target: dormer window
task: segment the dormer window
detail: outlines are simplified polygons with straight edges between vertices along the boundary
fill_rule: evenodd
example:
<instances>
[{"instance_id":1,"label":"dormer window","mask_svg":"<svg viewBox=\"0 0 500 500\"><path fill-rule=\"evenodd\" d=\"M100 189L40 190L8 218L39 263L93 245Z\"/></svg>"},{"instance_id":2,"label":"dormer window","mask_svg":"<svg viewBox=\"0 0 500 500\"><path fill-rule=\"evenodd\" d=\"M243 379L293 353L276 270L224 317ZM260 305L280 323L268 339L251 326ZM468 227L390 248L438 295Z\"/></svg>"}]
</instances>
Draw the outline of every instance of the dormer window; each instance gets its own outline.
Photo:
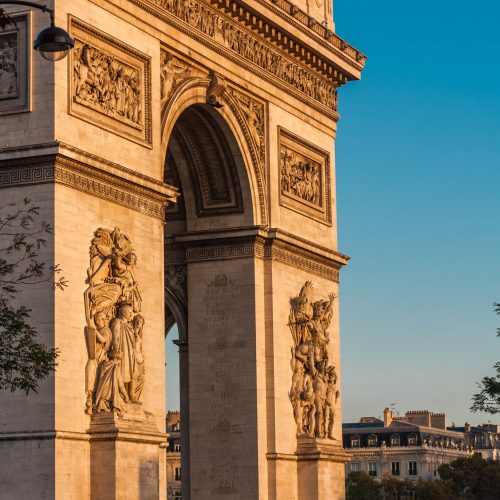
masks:
<instances>
[{"instance_id":1,"label":"dormer window","mask_svg":"<svg viewBox=\"0 0 500 500\"><path fill-rule=\"evenodd\" d=\"M410 434L408 437L408 444L409 446L413 446L417 445L417 438L416 434Z\"/></svg>"},{"instance_id":2,"label":"dormer window","mask_svg":"<svg viewBox=\"0 0 500 500\"><path fill-rule=\"evenodd\" d=\"M352 436L351 439L351 446L352 448L356 448L360 447L360 440L359 436Z\"/></svg>"},{"instance_id":3,"label":"dormer window","mask_svg":"<svg viewBox=\"0 0 500 500\"><path fill-rule=\"evenodd\" d=\"M391 446L400 446L400 438L399 434L395 434L391 435Z\"/></svg>"},{"instance_id":4,"label":"dormer window","mask_svg":"<svg viewBox=\"0 0 500 500\"><path fill-rule=\"evenodd\" d=\"M368 438L368 446L371 447L376 447L377 445L377 436L375 435L369 435Z\"/></svg>"}]
</instances>

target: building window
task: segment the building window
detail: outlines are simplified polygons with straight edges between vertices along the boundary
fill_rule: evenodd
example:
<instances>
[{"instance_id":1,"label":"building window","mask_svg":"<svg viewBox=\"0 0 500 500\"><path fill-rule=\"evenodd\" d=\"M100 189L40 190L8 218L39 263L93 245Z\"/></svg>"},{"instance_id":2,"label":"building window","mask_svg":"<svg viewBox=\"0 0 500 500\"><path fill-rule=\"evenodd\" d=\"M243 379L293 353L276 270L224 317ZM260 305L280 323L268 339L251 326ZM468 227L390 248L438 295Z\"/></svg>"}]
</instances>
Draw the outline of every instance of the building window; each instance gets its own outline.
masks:
<instances>
[{"instance_id":1,"label":"building window","mask_svg":"<svg viewBox=\"0 0 500 500\"><path fill-rule=\"evenodd\" d=\"M361 463L357 462L352 462L351 465L351 472L360 472L361 470Z\"/></svg>"},{"instance_id":2,"label":"building window","mask_svg":"<svg viewBox=\"0 0 500 500\"><path fill-rule=\"evenodd\" d=\"M410 434L408 438L408 444L409 446L413 446L417 444L417 436L414 434Z\"/></svg>"},{"instance_id":3,"label":"building window","mask_svg":"<svg viewBox=\"0 0 500 500\"><path fill-rule=\"evenodd\" d=\"M371 447L376 447L377 445L377 437L375 435L372 435L368 436L368 446Z\"/></svg>"},{"instance_id":4,"label":"building window","mask_svg":"<svg viewBox=\"0 0 500 500\"><path fill-rule=\"evenodd\" d=\"M374 477L377 476L377 463L375 462L369 462L368 465L368 471L369 475Z\"/></svg>"},{"instance_id":5,"label":"building window","mask_svg":"<svg viewBox=\"0 0 500 500\"><path fill-rule=\"evenodd\" d=\"M417 474L417 462L415 461L409 461L409 475L412 476L416 476Z\"/></svg>"},{"instance_id":6,"label":"building window","mask_svg":"<svg viewBox=\"0 0 500 500\"><path fill-rule=\"evenodd\" d=\"M391 446L400 446L400 436L396 434L395 434L391 436Z\"/></svg>"},{"instance_id":7,"label":"building window","mask_svg":"<svg viewBox=\"0 0 500 500\"><path fill-rule=\"evenodd\" d=\"M354 436L352 437L351 438L351 447L354 448L360 447L360 440L358 436Z\"/></svg>"},{"instance_id":8,"label":"building window","mask_svg":"<svg viewBox=\"0 0 500 500\"><path fill-rule=\"evenodd\" d=\"M180 452L181 448L181 445L179 444L175 444L174 447L174 451L179 452Z\"/></svg>"},{"instance_id":9,"label":"building window","mask_svg":"<svg viewBox=\"0 0 500 500\"><path fill-rule=\"evenodd\" d=\"M175 479L176 481L180 481L181 479L181 467L176 467L175 470Z\"/></svg>"},{"instance_id":10,"label":"building window","mask_svg":"<svg viewBox=\"0 0 500 500\"><path fill-rule=\"evenodd\" d=\"M391 465L391 472L393 476L399 476L400 474L400 463L398 462L392 462Z\"/></svg>"}]
</instances>

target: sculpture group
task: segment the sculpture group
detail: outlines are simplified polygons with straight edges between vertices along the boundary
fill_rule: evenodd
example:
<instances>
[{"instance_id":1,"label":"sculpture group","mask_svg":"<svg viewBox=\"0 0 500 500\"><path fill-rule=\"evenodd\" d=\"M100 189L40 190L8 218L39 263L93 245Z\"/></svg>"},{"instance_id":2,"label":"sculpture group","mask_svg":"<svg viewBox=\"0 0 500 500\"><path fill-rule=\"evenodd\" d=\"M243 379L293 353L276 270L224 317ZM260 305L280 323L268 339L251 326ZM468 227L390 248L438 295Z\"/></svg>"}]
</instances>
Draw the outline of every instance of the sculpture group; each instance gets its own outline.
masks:
<instances>
[{"instance_id":1,"label":"sculpture group","mask_svg":"<svg viewBox=\"0 0 500 500\"><path fill-rule=\"evenodd\" d=\"M85 333L88 355L86 370L86 412L90 414L100 412L116 411L121 414L126 411L126 403L139 403L144 383L144 360L142 350L143 329L145 321L141 313L142 299L135 276L137 257L129 238L117 228L111 231L103 228L95 230L90 249L90 264L87 281L89 285L84 294L87 327Z\"/></svg>"},{"instance_id":2,"label":"sculpture group","mask_svg":"<svg viewBox=\"0 0 500 500\"><path fill-rule=\"evenodd\" d=\"M116 57L77 39L73 53L74 100L80 104L94 108L107 115L139 125L142 120L142 110L140 74L138 70L120 61Z\"/></svg>"},{"instance_id":3,"label":"sculpture group","mask_svg":"<svg viewBox=\"0 0 500 500\"><path fill-rule=\"evenodd\" d=\"M283 193L291 194L317 206L321 206L321 165L318 163L292 151L285 149L281 151L281 188Z\"/></svg>"},{"instance_id":4,"label":"sculpture group","mask_svg":"<svg viewBox=\"0 0 500 500\"><path fill-rule=\"evenodd\" d=\"M332 319L333 310L334 294L330 294L328 300L313 301L313 285L308 280L303 286L298 297L292 297L289 324L293 339L291 367L293 372L291 389L289 395L293 408L298 437L303 436L334 439L333 434L333 429L335 414L335 405L340 393L337 389L337 375L335 371L335 367L329 364L329 343L330 339L328 329Z\"/></svg>"},{"instance_id":5,"label":"sculpture group","mask_svg":"<svg viewBox=\"0 0 500 500\"><path fill-rule=\"evenodd\" d=\"M12 32L10 33L4 33L0 34L0 99L12 98L17 96L18 85L17 68L17 32Z\"/></svg>"}]
</instances>

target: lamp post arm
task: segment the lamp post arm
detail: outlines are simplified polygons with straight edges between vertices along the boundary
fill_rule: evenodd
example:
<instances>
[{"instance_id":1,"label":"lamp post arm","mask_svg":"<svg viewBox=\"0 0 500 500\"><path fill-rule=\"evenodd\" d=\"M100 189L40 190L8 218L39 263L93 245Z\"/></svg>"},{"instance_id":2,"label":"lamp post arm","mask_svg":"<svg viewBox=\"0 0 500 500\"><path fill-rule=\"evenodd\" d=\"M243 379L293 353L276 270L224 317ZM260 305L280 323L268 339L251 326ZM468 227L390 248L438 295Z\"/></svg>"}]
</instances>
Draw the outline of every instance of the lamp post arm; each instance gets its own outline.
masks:
<instances>
[{"instance_id":1,"label":"lamp post arm","mask_svg":"<svg viewBox=\"0 0 500 500\"><path fill-rule=\"evenodd\" d=\"M8 1L0 0L0 6L5 5L11 4L16 5L21 5L39 9L44 12L48 12L50 16L51 21L51 25L54 25L54 10L46 5L41 5L37 3L28 1L20 0L12 0Z\"/></svg>"}]
</instances>

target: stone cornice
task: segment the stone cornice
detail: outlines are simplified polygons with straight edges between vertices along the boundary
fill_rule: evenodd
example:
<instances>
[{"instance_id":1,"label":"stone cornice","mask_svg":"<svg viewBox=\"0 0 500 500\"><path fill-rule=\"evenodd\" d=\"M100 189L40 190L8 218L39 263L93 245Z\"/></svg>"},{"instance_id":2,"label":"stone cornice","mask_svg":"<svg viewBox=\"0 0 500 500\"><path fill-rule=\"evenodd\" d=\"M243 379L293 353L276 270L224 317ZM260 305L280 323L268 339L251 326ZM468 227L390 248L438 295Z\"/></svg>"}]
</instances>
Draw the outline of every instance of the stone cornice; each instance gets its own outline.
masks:
<instances>
[{"instance_id":1,"label":"stone cornice","mask_svg":"<svg viewBox=\"0 0 500 500\"><path fill-rule=\"evenodd\" d=\"M296 238L288 233L283 233L276 229L268 230L258 227L245 228L214 231L200 231L174 235L167 238L166 245L170 250L167 254L167 265L191 262L245 258L257 258L279 262L334 282L339 282L339 269L347 263L348 258L342 254L300 238Z\"/></svg>"},{"instance_id":2,"label":"stone cornice","mask_svg":"<svg viewBox=\"0 0 500 500\"><path fill-rule=\"evenodd\" d=\"M362 448L358 449L346 448L345 451L351 458L360 458L400 456L412 456L421 455L419 456L433 455L454 456L458 457L469 456L473 454L473 452L466 450L450 449L435 447L420 447L406 447L405 448L397 447L392 448L390 447L383 449L379 447L371 448Z\"/></svg>"},{"instance_id":3,"label":"stone cornice","mask_svg":"<svg viewBox=\"0 0 500 500\"><path fill-rule=\"evenodd\" d=\"M188 6L196 6L197 11L191 16L187 3L170 3L159 0L128 0L128 2L142 8L151 15L172 26L177 30L216 52L226 59L249 71L253 72L265 81L319 111L333 120L338 120L337 105L337 88L351 79L358 79L362 67L353 67L360 64L337 49L329 42L326 50L318 51L310 49L299 37L293 37L276 25L271 25L266 19L231 0L224 2L216 2L209 0L195 0ZM343 65L336 65L333 60L340 57L347 58ZM333 50L339 53L330 59L320 52L331 54ZM223 3L225 6L214 6L215 3ZM108 0L113 4L117 0Z\"/></svg>"},{"instance_id":4,"label":"stone cornice","mask_svg":"<svg viewBox=\"0 0 500 500\"><path fill-rule=\"evenodd\" d=\"M255 0L251 1L233 0L229 2L226 0L210 0L212 3L220 5L229 4L232 2L243 6L259 17L264 9L275 15L280 19L316 43L324 49L340 59L357 71L361 72L367 59L366 55L349 44L344 40L298 7L291 0ZM302 40L298 38L298 44L303 44ZM280 27L284 24L280 22ZM355 75L351 79L356 79ZM254 8L252 4L256 4Z\"/></svg>"},{"instance_id":5,"label":"stone cornice","mask_svg":"<svg viewBox=\"0 0 500 500\"><path fill-rule=\"evenodd\" d=\"M69 146L56 143L18 148L5 148L0 151L0 189L23 185L51 183L58 183L117 204L163 221L166 204L175 201L178 193L175 188L116 164Z\"/></svg>"}]
</instances>

